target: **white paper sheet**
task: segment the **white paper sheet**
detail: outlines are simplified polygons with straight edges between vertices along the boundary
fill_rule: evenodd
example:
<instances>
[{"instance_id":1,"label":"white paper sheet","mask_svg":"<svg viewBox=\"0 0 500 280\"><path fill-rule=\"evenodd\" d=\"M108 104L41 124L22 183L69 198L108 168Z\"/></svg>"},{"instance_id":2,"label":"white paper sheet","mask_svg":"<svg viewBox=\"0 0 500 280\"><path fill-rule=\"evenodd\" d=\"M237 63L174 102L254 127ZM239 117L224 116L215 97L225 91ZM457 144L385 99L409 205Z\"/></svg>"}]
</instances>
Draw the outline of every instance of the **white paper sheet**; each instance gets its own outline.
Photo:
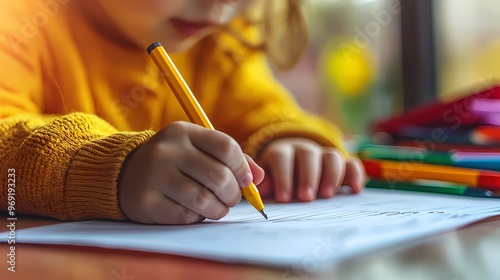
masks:
<instances>
[{"instance_id":1,"label":"white paper sheet","mask_svg":"<svg viewBox=\"0 0 500 280\"><path fill-rule=\"evenodd\" d=\"M181 255L225 262L235 262L292 267L306 269L324 267L345 259L362 255L379 248L405 243L454 229L490 216L500 215L500 200L382 190L366 190L362 195L341 195L333 199L316 201L311 203L279 204L266 204L266 210L271 220L266 221L249 205L244 201L231 210L230 214L220 221L207 221L201 224L186 226L154 226L102 221L93 221L69 223L18 230L16 243L66 244L128 249Z\"/></svg>"}]
</instances>

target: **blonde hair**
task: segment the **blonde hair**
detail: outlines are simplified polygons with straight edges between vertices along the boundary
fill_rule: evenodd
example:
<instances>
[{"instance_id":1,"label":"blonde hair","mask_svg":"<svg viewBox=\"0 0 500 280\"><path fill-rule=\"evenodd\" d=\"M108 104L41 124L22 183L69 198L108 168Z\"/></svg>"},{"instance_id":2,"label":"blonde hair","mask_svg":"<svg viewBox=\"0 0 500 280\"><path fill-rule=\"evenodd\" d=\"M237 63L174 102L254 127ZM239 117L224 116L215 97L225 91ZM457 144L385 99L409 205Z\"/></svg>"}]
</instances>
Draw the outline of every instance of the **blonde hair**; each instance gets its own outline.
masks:
<instances>
[{"instance_id":1,"label":"blonde hair","mask_svg":"<svg viewBox=\"0 0 500 280\"><path fill-rule=\"evenodd\" d=\"M305 50L307 46L308 36L307 29L302 4L303 0L265 0L264 10L263 33L264 37L263 46L270 59L275 65L281 69L286 69L290 68L297 63Z\"/></svg>"},{"instance_id":2,"label":"blonde hair","mask_svg":"<svg viewBox=\"0 0 500 280\"><path fill-rule=\"evenodd\" d=\"M308 38L307 26L304 13L303 0L259 0L254 8L245 15L246 25L260 27L261 34L259 42L255 42L232 30L232 34L242 43L249 48L263 51L268 55L269 59L278 69L285 70L290 68L298 62L307 46Z\"/></svg>"}]
</instances>

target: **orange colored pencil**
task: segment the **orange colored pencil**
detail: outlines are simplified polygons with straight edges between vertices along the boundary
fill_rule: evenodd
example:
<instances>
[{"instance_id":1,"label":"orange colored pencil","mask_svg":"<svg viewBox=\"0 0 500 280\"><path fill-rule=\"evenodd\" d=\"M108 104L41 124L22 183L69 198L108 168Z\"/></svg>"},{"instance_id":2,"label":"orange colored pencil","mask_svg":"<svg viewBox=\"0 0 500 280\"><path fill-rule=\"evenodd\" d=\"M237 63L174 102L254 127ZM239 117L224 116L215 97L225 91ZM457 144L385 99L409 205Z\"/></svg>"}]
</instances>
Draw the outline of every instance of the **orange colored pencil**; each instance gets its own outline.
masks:
<instances>
[{"instance_id":1,"label":"orange colored pencil","mask_svg":"<svg viewBox=\"0 0 500 280\"><path fill-rule=\"evenodd\" d=\"M373 160L362 159L362 161L368 176L375 178L397 181L407 181L421 179L445 181L463 184L473 187L478 187L496 191L500 191L500 172L497 172L475 169L445 166L403 161L395 161Z\"/></svg>"}]
</instances>

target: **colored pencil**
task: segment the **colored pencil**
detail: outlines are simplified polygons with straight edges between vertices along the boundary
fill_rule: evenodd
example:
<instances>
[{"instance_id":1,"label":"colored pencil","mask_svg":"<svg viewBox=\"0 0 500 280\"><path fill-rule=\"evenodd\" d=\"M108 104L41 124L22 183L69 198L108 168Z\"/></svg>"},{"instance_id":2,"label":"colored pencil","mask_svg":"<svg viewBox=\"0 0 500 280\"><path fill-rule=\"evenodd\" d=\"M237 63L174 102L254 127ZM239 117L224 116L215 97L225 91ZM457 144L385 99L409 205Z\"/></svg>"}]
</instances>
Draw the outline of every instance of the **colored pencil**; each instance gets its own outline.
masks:
<instances>
[{"instance_id":1,"label":"colored pencil","mask_svg":"<svg viewBox=\"0 0 500 280\"><path fill-rule=\"evenodd\" d=\"M388 160L419 162L432 164L454 166L468 168L492 170L500 171L500 153L468 152L452 151L448 152L440 151L429 151L421 148L366 144L361 147L359 153L360 157L365 158Z\"/></svg>"},{"instance_id":2,"label":"colored pencil","mask_svg":"<svg viewBox=\"0 0 500 280\"><path fill-rule=\"evenodd\" d=\"M389 189L398 190L409 191L424 192L441 194L456 195L465 196L480 197L489 198L493 197L493 192L489 190L473 188L468 187L465 185L454 185L450 184L446 185L435 183L404 182L392 182L380 180L370 180L366 183L366 187L371 188Z\"/></svg>"},{"instance_id":3,"label":"colored pencil","mask_svg":"<svg viewBox=\"0 0 500 280\"><path fill-rule=\"evenodd\" d=\"M362 159L362 161L368 176L375 179L383 179L397 181L405 181L419 179L436 180L468 185L469 186L483 188L495 191L500 191L500 172L482 170L447 166L435 165L412 162L402 162L379 160Z\"/></svg>"}]
</instances>

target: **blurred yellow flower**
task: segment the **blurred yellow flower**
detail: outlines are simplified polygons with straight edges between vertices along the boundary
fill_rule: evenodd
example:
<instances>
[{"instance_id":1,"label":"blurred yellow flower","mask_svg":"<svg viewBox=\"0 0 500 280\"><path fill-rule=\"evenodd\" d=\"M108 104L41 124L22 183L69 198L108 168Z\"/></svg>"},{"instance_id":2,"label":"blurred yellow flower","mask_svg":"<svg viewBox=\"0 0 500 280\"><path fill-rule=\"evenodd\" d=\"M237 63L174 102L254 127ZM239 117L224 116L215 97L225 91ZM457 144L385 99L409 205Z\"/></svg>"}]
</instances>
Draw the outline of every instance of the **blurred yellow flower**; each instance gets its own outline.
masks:
<instances>
[{"instance_id":1,"label":"blurred yellow flower","mask_svg":"<svg viewBox=\"0 0 500 280\"><path fill-rule=\"evenodd\" d=\"M352 39L344 40L339 44L337 38L336 43L332 42L328 43L322 52L321 60L324 65L325 72L329 83L333 83L336 92L334 93L352 97L356 97L365 93L375 80L375 68L372 50L367 46L362 46L358 44Z\"/></svg>"}]
</instances>

